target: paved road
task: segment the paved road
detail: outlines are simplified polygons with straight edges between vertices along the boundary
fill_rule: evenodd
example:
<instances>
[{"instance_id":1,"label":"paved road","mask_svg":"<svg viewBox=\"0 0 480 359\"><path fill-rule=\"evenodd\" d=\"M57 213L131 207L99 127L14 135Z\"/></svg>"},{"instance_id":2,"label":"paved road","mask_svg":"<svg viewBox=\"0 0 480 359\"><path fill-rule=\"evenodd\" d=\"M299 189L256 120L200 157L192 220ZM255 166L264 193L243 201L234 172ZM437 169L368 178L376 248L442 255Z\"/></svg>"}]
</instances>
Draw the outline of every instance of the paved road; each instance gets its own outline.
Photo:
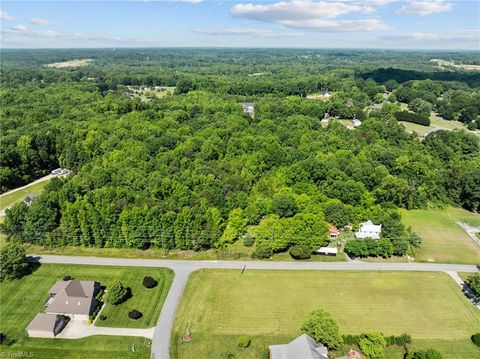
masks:
<instances>
[{"instance_id":1,"label":"paved road","mask_svg":"<svg viewBox=\"0 0 480 359\"><path fill-rule=\"evenodd\" d=\"M152 357L156 359L169 359L169 349L171 332L177 309L184 289L189 276L192 271L205 268L216 269L232 269L241 270L245 265L247 270L251 269L268 270L362 270L385 271L431 271L454 272L479 272L479 267L472 265L444 264L414 263L372 263L355 261L345 262L284 262L262 261L209 261L175 260L134 259L88 257L56 256L46 255L38 257L41 263L71 264L118 266L153 267L168 267L175 271L175 277L163 307L153 335L152 346Z\"/></svg>"}]
</instances>

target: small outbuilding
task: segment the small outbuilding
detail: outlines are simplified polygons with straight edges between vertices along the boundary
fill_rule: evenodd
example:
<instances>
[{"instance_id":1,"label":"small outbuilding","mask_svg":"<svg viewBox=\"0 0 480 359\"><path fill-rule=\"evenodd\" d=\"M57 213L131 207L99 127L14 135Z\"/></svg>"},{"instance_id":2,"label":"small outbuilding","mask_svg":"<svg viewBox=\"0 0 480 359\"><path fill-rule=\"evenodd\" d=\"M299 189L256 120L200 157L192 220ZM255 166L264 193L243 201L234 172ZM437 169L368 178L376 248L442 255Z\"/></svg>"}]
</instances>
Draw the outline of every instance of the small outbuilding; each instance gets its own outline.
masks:
<instances>
[{"instance_id":1,"label":"small outbuilding","mask_svg":"<svg viewBox=\"0 0 480 359\"><path fill-rule=\"evenodd\" d=\"M254 103L250 102L246 102L242 103L243 112L247 113L252 116L254 115Z\"/></svg>"},{"instance_id":2,"label":"small outbuilding","mask_svg":"<svg viewBox=\"0 0 480 359\"><path fill-rule=\"evenodd\" d=\"M335 247L320 247L317 251L318 254L330 256L336 256L338 252L338 249Z\"/></svg>"},{"instance_id":3,"label":"small outbuilding","mask_svg":"<svg viewBox=\"0 0 480 359\"><path fill-rule=\"evenodd\" d=\"M27 328L27 330L29 337L46 338L54 338L57 334L61 332L68 322L69 318L63 315L46 313L39 313L30 323Z\"/></svg>"},{"instance_id":4,"label":"small outbuilding","mask_svg":"<svg viewBox=\"0 0 480 359\"><path fill-rule=\"evenodd\" d=\"M330 224L328 225L328 229L330 236L330 238L335 239L337 238L340 233L339 229L335 226Z\"/></svg>"}]
</instances>

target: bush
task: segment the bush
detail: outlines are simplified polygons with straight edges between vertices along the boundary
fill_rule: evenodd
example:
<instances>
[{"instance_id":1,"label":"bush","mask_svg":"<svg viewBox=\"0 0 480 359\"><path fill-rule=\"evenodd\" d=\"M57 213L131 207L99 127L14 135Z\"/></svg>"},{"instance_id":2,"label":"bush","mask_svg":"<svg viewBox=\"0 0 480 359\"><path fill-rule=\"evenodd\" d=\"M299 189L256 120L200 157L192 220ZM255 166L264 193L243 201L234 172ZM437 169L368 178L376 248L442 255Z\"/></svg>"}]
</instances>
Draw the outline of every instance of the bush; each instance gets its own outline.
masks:
<instances>
[{"instance_id":1,"label":"bush","mask_svg":"<svg viewBox=\"0 0 480 359\"><path fill-rule=\"evenodd\" d=\"M123 286L121 282L117 281L112 286L109 290L108 297L108 302L114 305L116 305L124 302L128 297L129 292L127 288Z\"/></svg>"},{"instance_id":2,"label":"bush","mask_svg":"<svg viewBox=\"0 0 480 359\"><path fill-rule=\"evenodd\" d=\"M430 118L426 116L419 114L407 111L400 111L395 114L397 121L402 121L419 124L425 126L430 126Z\"/></svg>"},{"instance_id":3,"label":"bush","mask_svg":"<svg viewBox=\"0 0 480 359\"><path fill-rule=\"evenodd\" d=\"M7 344L8 340L6 334L2 333L0 333L0 344Z\"/></svg>"},{"instance_id":4,"label":"bush","mask_svg":"<svg viewBox=\"0 0 480 359\"><path fill-rule=\"evenodd\" d=\"M251 341L248 336L243 336L239 338L237 342L237 345L242 348L248 348L250 345Z\"/></svg>"},{"instance_id":5,"label":"bush","mask_svg":"<svg viewBox=\"0 0 480 359\"><path fill-rule=\"evenodd\" d=\"M145 276L143 280L143 286L148 289L150 289L156 287L158 284L158 282L153 278L149 276Z\"/></svg>"},{"instance_id":6,"label":"bush","mask_svg":"<svg viewBox=\"0 0 480 359\"><path fill-rule=\"evenodd\" d=\"M63 278L63 281L69 281L73 279L71 276L67 275L66 274Z\"/></svg>"},{"instance_id":7,"label":"bush","mask_svg":"<svg viewBox=\"0 0 480 359\"><path fill-rule=\"evenodd\" d=\"M252 258L261 259L265 259L270 258L273 254L273 250L268 245L264 244L259 244L261 245L258 245L254 252L252 254Z\"/></svg>"},{"instance_id":8,"label":"bush","mask_svg":"<svg viewBox=\"0 0 480 359\"><path fill-rule=\"evenodd\" d=\"M221 359L234 359L235 357L235 355L231 352L223 352L223 354L222 352L218 358Z\"/></svg>"},{"instance_id":9,"label":"bush","mask_svg":"<svg viewBox=\"0 0 480 359\"><path fill-rule=\"evenodd\" d=\"M480 296L480 275L478 274L473 274L468 277L465 282L467 285L473 292L476 296Z\"/></svg>"},{"instance_id":10,"label":"bush","mask_svg":"<svg viewBox=\"0 0 480 359\"><path fill-rule=\"evenodd\" d=\"M389 240L385 239L376 240L367 238L362 240L351 240L346 242L344 250L346 253L355 257L381 257L388 258L392 256L394 251L393 245Z\"/></svg>"},{"instance_id":11,"label":"bush","mask_svg":"<svg viewBox=\"0 0 480 359\"><path fill-rule=\"evenodd\" d=\"M416 351L409 357L412 359L443 359L443 357L441 353L436 350L432 349L428 349L420 351Z\"/></svg>"},{"instance_id":12,"label":"bush","mask_svg":"<svg viewBox=\"0 0 480 359\"><path fill-rule=\"evenodd\" d=\"M309 259L311 256L311 248L305 245L294 245L296 246L292 246L289 250L291 257L297 260L304 259Z\"/></svg>"},{"instance_id":13,"label":"bush","mask_svg":"<svg viewBox=\"0 0 480 359\"><path fill-rule=\"evenodd\" d=\"M480 347L480 332L478 333L477 333L473 335L472 335L471 339L472 341L475 345Z\"/></svg>"},{"instance_id":14,"label":"bush","mask_svg":"<svg viewBox=\"0 0 480 359\"><path fill-rule=\"evenodd\" d=\"M385 349L387 345L387 342L384 337L381 333L370 333L372 334L367 334L365 338L362 338L359 342L359 346L362 352L368 357L373 359L378 358L382 358L385 354Z\"/></svg>"},{"instance_id":15,"label":"bush","mask_svg":"<svg viewBox=\"0 0 480 359\"><path fill-rule=\"evenodd\" d=\"M249 247L253 246L254 242L255 244L255 239L252 235L248 234L246 234L243 238L243 242L244 246Z\"/></svg>"},{"instance_id":16,"label":"bush","mask_svg":"<svg viewBox=\"0 0 480 359\"><path fill-rule=\"evenodd\" d=\"M301 333L305 333L314 338L317 342L321 343L330 349L338 349L342 345L343 341L337 321L327 312L319 309L312 312L307 319L301 326Z\"/></svg>"},{"instance_id":17,"label":"bush","mask_svg":"<svg viewBox=\"0 0 480 359\"><path fill-rule=\"evenodd\" d=\"M99 316L99 318L102 322L103 321L107 320L107 316L103 314Z\"/></svg>"},{"instance_id":18,"label":"bush","mask_svg":"<svg viewBox=\"0 0 480 359\"><path fill-rule=\"evenodd\" d=\"M128 317L131 319L136 320L140 319L143 315L141 312L135 309L128 313Z\"/></svg>"}]
</instances>

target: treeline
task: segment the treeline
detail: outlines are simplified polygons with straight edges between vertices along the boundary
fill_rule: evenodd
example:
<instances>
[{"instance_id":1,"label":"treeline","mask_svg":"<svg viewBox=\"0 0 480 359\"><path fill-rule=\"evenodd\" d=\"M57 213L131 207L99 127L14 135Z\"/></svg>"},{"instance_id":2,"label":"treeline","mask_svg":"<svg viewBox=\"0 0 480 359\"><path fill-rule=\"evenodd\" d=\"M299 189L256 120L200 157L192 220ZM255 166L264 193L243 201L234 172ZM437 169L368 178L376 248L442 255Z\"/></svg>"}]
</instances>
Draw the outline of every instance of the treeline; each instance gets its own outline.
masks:
<instances>
[{"instance_id":1,"label":"treeline","mask_svg":"<svg viewBox=\"0 0 480 359\"><path fill-rule=\"evenodd\" d=\"M398 122L399 121L404 121L419 124L425 126L430 126L430 118L420 114L414 113L407 111L398 111L400 112L396 112L395 116Z\"/></svg>"}]
</instances>

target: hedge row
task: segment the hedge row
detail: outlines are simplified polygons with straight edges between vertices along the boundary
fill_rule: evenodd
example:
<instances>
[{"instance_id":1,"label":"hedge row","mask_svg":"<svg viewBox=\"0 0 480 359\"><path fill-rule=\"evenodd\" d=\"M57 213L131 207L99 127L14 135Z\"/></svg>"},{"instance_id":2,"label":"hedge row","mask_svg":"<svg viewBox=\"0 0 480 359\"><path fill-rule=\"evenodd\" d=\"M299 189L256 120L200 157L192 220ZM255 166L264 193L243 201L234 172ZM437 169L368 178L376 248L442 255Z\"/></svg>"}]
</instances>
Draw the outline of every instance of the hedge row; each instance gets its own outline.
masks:
<instances>
[{"instance_id":1,"label":"hedge row","mask_svg":"<svg viewBox=\"0 0 480 359\"><path fill-rule=\"evenodd\" d=\"M430 126L430 118L419 114L407 111L400 111L395 114L397 121L403 121L407 122L414 123L426 126Z\"/></svg>"},{"instance_id":2,"label":"hedge row","mask_svg":"<svg viewBox=\"0 0 480 359\"><path fill-rule=\"evenodd\" d=\"M412 340L411 336L407 334L403 334L399 336L391 336L385 337L386 343L387 341L387 346L394 346L392 345L402 346L406 344L410 344ZM358 335L345 335L343 336L344 342L345 344L350 345L356 345L358 346L361 339L366 338L367 334L360 334Z\"/></svg>"}]
</instances>

